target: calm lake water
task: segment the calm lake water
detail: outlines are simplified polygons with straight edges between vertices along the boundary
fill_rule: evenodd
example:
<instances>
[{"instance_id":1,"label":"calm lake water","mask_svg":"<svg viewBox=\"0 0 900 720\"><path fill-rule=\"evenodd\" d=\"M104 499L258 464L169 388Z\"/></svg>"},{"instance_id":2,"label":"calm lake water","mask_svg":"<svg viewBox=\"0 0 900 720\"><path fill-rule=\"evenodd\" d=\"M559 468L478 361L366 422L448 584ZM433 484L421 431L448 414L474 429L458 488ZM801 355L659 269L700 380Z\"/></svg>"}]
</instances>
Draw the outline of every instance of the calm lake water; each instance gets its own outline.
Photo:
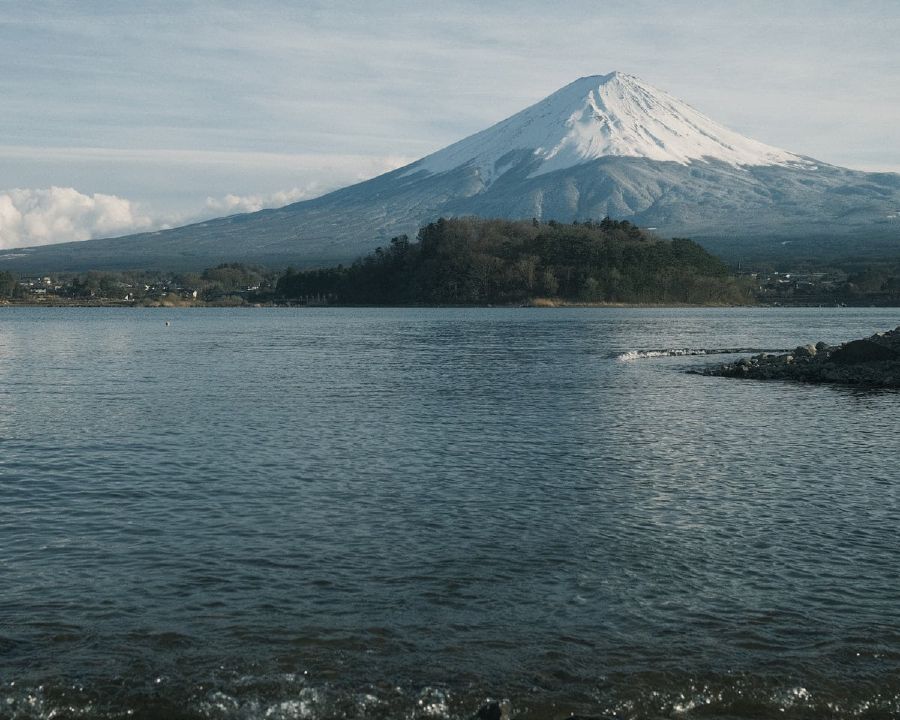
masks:
<instances>
[{"instance_id":1,"label":"calm lake water","mask_svg":"<svg viewBox=\"0 0 900 720\"><path fill-rule=\"evenodd\" d=\"M510 717L562 719L571 714L625 718L897 718L900 707L900 393L703 378L683 371L730 356L637 356L633 351L793 347L800 343L852 339L900 325L900 311L880 309L709 309L149 310L0 308L0 718L470 718L487 699L505 700Z\"/></svg>"}]
</instances>

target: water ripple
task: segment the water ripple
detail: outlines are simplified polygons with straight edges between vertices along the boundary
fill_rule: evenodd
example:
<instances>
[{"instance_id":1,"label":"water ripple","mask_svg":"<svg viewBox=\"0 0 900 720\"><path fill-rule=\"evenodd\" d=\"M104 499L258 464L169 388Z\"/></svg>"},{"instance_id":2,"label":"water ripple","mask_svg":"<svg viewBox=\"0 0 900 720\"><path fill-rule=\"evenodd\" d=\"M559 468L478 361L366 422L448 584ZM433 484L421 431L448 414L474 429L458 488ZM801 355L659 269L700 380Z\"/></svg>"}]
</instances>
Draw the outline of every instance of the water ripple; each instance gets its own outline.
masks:
<instances>
[{"instance_id":1,"label":"water ripple","mask_svg":"<svg viewBox=\"0 0 900 720\"><path fill-rule=\"evenodd\" d=\"M633 348L759 348L845 340L897 325L891 310L598 310L167 311L168 329L154 311L3 309L0 326L0 718L470 717L489 699L503 700L510 718L562 718L572 714L628 718L693 717L882 718L900 715L900 496L896 475L898 393L848 393L838 388L744 383L682 374L705 358L688 352L617 362Z\"/></svg>"}]
</instances>

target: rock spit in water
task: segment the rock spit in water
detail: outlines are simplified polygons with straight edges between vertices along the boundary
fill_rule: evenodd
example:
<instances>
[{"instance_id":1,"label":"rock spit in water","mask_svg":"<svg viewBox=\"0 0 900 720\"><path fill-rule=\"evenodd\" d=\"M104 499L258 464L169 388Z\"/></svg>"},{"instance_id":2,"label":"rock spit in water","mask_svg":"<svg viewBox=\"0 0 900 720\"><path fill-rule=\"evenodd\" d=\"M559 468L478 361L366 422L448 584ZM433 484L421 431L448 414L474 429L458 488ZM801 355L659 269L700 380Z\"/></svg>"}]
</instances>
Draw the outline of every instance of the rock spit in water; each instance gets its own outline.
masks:
<instances>
[{"instance_id":1,"label":"rock spit in water","mask_svg":"<svg viewBox=\"0 0 900 720\"><path fill-rule=\"evenodd\" d=\"M893 331L878 333L868 338L851 341L838 346L830 346L822 342L812 345L804 345L787 354L762 354L725 364L692 371L703 375L766 380L789 380L812 383L836 383L875 387L900 387L900 326Z\"/></svg>"}]
</instances>

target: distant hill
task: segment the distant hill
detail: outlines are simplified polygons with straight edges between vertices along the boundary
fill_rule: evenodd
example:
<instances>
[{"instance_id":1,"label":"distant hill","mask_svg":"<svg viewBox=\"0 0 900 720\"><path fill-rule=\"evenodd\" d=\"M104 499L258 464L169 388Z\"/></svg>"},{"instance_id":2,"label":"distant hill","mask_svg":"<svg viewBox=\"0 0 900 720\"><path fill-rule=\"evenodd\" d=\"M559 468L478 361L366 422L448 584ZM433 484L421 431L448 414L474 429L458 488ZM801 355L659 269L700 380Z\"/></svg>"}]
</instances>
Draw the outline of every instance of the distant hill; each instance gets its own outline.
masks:
<instances>
[{"instance_id":1,"label":"distant hill","mask_svg":"<svg viewBox=\"0 0 900 720\"><path fill-rule=\"evenodd\" d=\"M624 220L566 224L463 218L441 219L422 228L413 243L405 235L392 239L389 245L348 266L294 272L290 269L277 281L277 298L359 305L506 304L528 302L540 298L550 302L734 304L752 302L751 287L735 279L723 263L689 239L662 240Z\"/></svg>"},{"instance_id":2,"label":"distant hill","mask_svg":"<svg viewBox=\"0 0 900 720\"><path fill-rule=\"evenodd\" d=\"M135 268L197 269L228 261L308 266L348 261L442 216L477 216L567 221L609 216L653 228L662 236L691 236L712 251L731 259L774 258L787 254L812 258L900 254L900 174L866 173L833 166L752 140L730 131L679 100L630 75L613 73L579 79L508 119L403 168L317 198L276 209L228 217L159 232L26 249L0 253L0 266L13 269L64 270Z\"/></svg>"}]
</instances>

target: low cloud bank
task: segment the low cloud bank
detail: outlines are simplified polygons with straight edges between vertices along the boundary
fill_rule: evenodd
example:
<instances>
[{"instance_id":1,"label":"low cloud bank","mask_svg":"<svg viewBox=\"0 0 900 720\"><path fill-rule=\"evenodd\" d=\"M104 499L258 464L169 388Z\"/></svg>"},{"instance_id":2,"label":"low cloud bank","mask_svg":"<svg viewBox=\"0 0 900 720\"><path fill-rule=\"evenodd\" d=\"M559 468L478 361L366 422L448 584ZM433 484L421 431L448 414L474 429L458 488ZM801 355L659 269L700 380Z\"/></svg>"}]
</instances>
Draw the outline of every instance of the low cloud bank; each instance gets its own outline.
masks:
<instances>
[{"instance_id":1,"label":"low cloud bank","mask_svg":"<svg viewBox=\"0 0 900 720\"><path fill-rule=\"evenodd\" d=\"M232 194L217 198L208 197L203 211L184 215L161 217L154 216L137 203L119 196L99 193L85 194L71 187L52 187L44 189L13 189L0 192L0 250L124 235L140 232L167 228L213 217L279 207L318 195L322 190L318 181L302 186L267 194L236 195Z\"/></svg>"},{"instance_id":2,"label":"low cloud bank","mask_svg":"<svg viewBox=\"0 0 900 720\"><path fill-rule=\"evenodd\" d=\"M9 248L42 245L138 232L153 227L152 219L144 214L129 200L118 196L99 193L88 195L69 187L54 187L44 189L14 189L0 192L0 248Z\"/></svg>"},{"instance_id":3,"label":"low cloud bank","mask_svg":"<svg viewBox=\"0 0 900 720\"><path fill-rule=\"evenodd\" d=\"M222 198L216 198L208 197L206 203L207 209L217 213L233 214L258 211L263 209L279 207L313 197L320 192L319 183L311 183L303 188L295 187L289 190L284 190L269 194L255 194L242 196L233 194L229 194Z\"/></svg>"}]
</instances>

